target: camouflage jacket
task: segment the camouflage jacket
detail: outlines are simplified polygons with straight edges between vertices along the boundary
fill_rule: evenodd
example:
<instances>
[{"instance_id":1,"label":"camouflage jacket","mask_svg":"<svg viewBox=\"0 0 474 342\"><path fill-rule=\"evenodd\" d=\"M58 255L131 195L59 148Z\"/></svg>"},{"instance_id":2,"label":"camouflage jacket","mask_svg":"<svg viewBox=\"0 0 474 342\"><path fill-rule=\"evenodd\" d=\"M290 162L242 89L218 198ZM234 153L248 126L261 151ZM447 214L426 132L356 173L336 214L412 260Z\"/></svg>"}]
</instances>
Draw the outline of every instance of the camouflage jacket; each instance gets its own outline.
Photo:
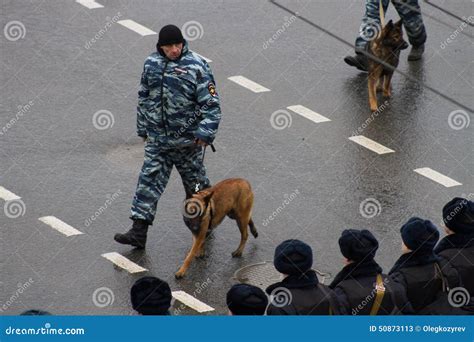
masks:
<instances>
[{"instance_id":1,"label":"camouflage jacket","mask_svg":"<svg viewBox=\"0 0 474 342\"><path fill-rule=\"evenodd\" d=\"M151 54L145 61L138 96L137 119L137 134L165 145L180 146L192 144L197 137L208 143L212 143L216 135L221 115L219 96L216 91L214 78L207 62L200 56L189 50L187 42L183 46L182 55L176 60L171 60L157 52Z\"/></svg>"}]
</instances>

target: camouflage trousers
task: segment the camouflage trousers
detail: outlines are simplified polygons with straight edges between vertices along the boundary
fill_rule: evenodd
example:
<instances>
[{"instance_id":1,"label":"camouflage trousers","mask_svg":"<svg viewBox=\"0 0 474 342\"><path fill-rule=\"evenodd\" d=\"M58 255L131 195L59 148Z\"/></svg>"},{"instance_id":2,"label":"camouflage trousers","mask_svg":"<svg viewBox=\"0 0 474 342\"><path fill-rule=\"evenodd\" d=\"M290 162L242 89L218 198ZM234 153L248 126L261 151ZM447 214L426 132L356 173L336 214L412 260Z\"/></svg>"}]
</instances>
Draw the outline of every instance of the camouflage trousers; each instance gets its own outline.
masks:
<instances>
[{"instance_id":1,"label":"camouflage trousers","mask_svg":"<svg viewBox=\"0 0 474 342\"><path fill-rule=\"evenodd\" d=\"M131 210L131 219L141 219L146 221L150 224L154 222L158 200L164 192L174 165L179 173L188 199L196 190L196 185L201 189L205 188L210 186L210 182L206 174L206 170L202 162L203 154L203 148L197 145L193 145L184 147L163 147L160 143L147 141L145 148L145 155L144 162L139 177L135 196L134 197Z\"/></svg>"},{"instance_id":2,"label":"camouflage trousers","mask_svg":"<svg viewBox=\"0 0 474 342\"><path fill-rule=\"evenodd\" d=\"M427 38L426 32L421 13L420 7L417 0L391 0L392 3L401 18L409 40L410 44L416 47L424 44ZM366 0L365 13L360 27L359 34L355 42L356 52L359 50L364 50L367 48L368 42L374 38L380 30L380 23L379 0ZM386 13L390 0L381 0L384 11Z\"/></svg>"}]
</instances>

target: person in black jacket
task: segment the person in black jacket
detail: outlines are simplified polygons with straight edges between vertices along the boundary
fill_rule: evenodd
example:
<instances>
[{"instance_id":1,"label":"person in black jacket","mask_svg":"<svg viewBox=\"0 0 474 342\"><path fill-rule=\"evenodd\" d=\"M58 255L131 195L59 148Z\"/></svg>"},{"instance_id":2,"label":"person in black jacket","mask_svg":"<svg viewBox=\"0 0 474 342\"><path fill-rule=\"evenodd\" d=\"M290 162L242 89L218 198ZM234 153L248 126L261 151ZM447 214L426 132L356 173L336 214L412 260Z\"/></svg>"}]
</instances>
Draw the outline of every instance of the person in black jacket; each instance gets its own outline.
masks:
<instances>
[{"instance_id":1,"label":"person in black jacket","mask_svg":"<svg viewBox=\"0 0 474 342\"><path fill-rule=\"evenodd\" d=\"M276 248L274 256L274 264L276 269L286 277L283 280L268 287L266 291L270 296L270 303L267 309L267 315L323 315L340 314L337 298L332 290L319 282L315 271L311 269L313 261L313 256L311 247L302 241L293 239L284 241Z\"/></svg>"},{"instance_id":2,"label":"person in black jacket","mask_svg":"<svg viewBox=\"0 0 474 342\"><path fill-rule=\"evenodd\" d=\"M445 231L447 235L440 241L435 249L435 253L446 260L456 268L461 278L464 288L469 292L471 299L474 295L474 202L468 200L463 198L455 198L444 206L443 211L443 220L445 224ZM474 303L474 298L470 301Z\"/></svg>"},{"instance_id":3,"label":"person in black jacket","mask_svg":"<svg viewBox=\"0 0 474 342\"><path fill-rule=\"evenodd\" d=\"M389 273L390 278L395 282L402 284L406 290L407 297L413 308L416 314L422 314L425 309L435 303L446 288L453 288L460 285L460 281L458 273L451 265L435 255L433 250L439 239L439 233L437 228L431 221L422 219L417 217L413 217L405 224L401 227L402 247L402 256L397 260ZM443 313L444 308L430 308L431 314L433 310L439 309L437 313Z\"/></svg>"},{"instance_id":4,"label":"person in black jacket","mask_svg":"<svg viewBox=\"0 0 474 342\"><path fill-rule=\"evenodd\" d=\"M229 310L229 315L264 315L268 304L268 298L264 291L257 287L249 284L236 284L231 287L226 296L226 303Z\"/></svg>"},{"instance_id":5,"label":"person in black jacket","mask_svg":"<svg viewBox=\"0 0 474 342\"><path fill-rule=\"evenodd\" d=\"M137 312L142 315L170 315L169 309L171 305L172 297L172 292L167 282L155 277L146 276L137 280L132 287L130 291L132 307Z\"/></svg>"},{"instance_id":6,"label":"person in black jacket","mask_svg":"<svg viewBox=\"0 0 474 342\"><path fill-rule=\"evenodd\" d=\"M344 308L346 313L354 315L382 315L399 314L403 312L405 314L412 314L413 310L406 297L405 290L401 285L390 280L387 275L382 273L382 269L374 259L377 250L379 245L377 240L371 232L367 230L348 229L343 231L339 241L340 250L345 259L346 266L336 275L329 287L334 289L339 301Z\"/></svg>"}]
</instances>

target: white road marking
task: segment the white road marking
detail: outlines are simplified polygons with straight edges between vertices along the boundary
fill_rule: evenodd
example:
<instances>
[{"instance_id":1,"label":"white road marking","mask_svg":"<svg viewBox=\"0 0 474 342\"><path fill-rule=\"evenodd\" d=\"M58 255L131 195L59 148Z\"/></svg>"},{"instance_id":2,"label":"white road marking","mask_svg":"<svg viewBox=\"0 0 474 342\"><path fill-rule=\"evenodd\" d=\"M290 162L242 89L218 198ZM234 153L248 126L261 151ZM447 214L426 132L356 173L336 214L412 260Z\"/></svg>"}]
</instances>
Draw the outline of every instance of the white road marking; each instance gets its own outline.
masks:
<instances>
[{"instance_id":1,"label":"white road marking","mask_svg":"<svg viewBox=\"0 0 474 342\"><path fill-rule=\"evenodd\" d=\"M88 9L92 9L103 8L104 6L100 4L93 0L76 0L76 2L88 8Z\"/></svg>"},{"instance_id":2,"label":"white road marking","mask_svg":"<svg viewBox=\"0 0 474 342\"><path fill-rule=\"evenodd\" d=\"M444 175L430 168L424 167L426 168L420 168L413 170L416 172L421 175L430 179L446 187L452 187L461 185L463 184L456 181L451 178Z\"/></svg>"},{"instance_id":3,"label":"white road marking","mask_svg":"<svg viewBox=\"0 0 474 342\"><path fill-rule=\"evenodd\" d=\"M107 253L100 255L115 264L117 266L129 272L130 273L137 273L147 271L147 269L142 267L131 261L117 252L109 252L111 253Z\"/></svg>"},{"instance_id":4,"label":"white road marking","mask_svg":"<svg viewBox=\"0 0 474 342\"><path fill-rule=\"evenodd\" d=\"M153 35L157 34L157 33L138 23L132 20L128 19L124 20L121 20L116 22L127 28L141 35L142 36Z\"/></svg>"},{"instance_id":5,"label":"white road marking","mask_svg":"<svg viewBox=\"0 0 474 342\"><path fill-rule=\"evenodd\" d=\"M230 80L256 93L265 92L267 92L271 90L269 89L264 87L255 82L254 82L243 76L239 75L237 76L232 76L228 78Z\"/></svg>"},{"instance_id":6,"label":"white road marking","mask_svg":"<svg viewBox=\"0 0 474 342\"><path fill-rule=\"evenodd\" d=\"M47 216L39 218L39 222L40 221L50 226L54 229L63 234L67 236L81 235L83 233L73 227L69 225L57 218L53 216Z\"/></svg>"},{"instance_id":7,"label":"white road marking","mask_svg":"<svg viewBox=\"0 0 474 342\"><path fill-rule=\"evenodd\" d=\"M294 106L289 106L286 108L312 121L316 123L319 123L331 121L331 120L323 116L318 113L313 111L308 108L301 105L292 105Z\"/></svg>"},{"instance_id":8,"label":"white road marking","mask_svg":"<svg viewBox=\"0 0 474 342\"><path fill-rule=\"evenodd\" d=\"M390 153L394 153L395 151L380 144L364 136L353 136L348 139L374 152L380 155L383 154Z\"/></svg>"},{"instance_id":9,"label":"white road marking","mask_svg":"<svg viewBox=\"0 0 474 342\"><path fill-rule=\"evenodd\" d=\"M184 304L200 313L212 311L215 309L211 307L192 296L187 293L183 291L172 291L172 296L177 300L178 300Z\"/></svg>"},{"instance_id":10,"label":"white road marking","mask_svg":"<svg viewBox=\"0 0 474 342\"><path fill-rule=\"evenodd\" d=\"M0 198L4 199L6 201L17 200L22 198L20 197L1 186L0 187Z\"/></svg>"}]
</instances>

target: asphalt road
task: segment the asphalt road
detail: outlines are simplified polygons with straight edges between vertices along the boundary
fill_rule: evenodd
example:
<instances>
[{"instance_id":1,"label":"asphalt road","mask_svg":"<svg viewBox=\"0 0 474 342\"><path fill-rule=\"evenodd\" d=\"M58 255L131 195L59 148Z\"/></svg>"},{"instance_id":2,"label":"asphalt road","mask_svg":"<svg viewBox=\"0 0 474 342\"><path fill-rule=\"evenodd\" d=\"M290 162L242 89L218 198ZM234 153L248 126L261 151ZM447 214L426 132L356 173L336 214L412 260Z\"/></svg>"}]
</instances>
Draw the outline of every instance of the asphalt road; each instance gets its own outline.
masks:
<instances>
[{"instance_id":1,"label":"asphalt road","mask_svg":"<svg viewBox=\"0 0 474 342\"><path fill-rule=\"evenodd\" d=\"M441 207L454 196L474 196L474 114L429 91L427 84L468 107L473 108L472 28L424 2L421 7L429 36L423 61L408 64L404 50L398 69L414 77L412 81L397 73L393 79L393 95L379 115L370 115L365 75L344 64L343 59L352 49L266 1L127 1L97 0L104 7L92 9L73 1L1 0L0 72L0 185L5 198L0 199L0 314L16 314L34 307L57 314L130 315L129 289L137 278L149 274L168 280L173 291L185 291L216 310L204 314L225 314L225 292L236 281L231 278L240 267L272 259L274 248L284 239L299 238L313 246L315 268L334 275L343 266L337 240L344 228L370 229L381 242L376 258L387 272L400 253L399 227L412 216L426 217L441 226ZM176 281L173 276L191 245L191 234L183 224L179 207L185 195L176 170L158 206L157 220L150 229L146 251L137 251L113 242L113 235L130 228L129 211L143 157L143 143L135 134L137 91L144 60L154 49L158 35L143 36L116 22L131 19L156 32L165 24L197 26L197 37L189 35L191 49L210 59L222 103L223 118L215 144L218 152L205 154L208 173L213 182L232 177L248 178L255 192L254 220L261 235L256 239L250 237L241 259L230 257L240 238L234 221L224 221L207 245L207 258L195 261L184 279ZM365 1L280 1L286 6L351 43L357 35ZM133 274L116 267L101 254L117 252L149 271ZM435 1L459 17L472 15L472 1ZM84 234L66 236L38 219L52 215ZM428 167L463 185L448 187L413 171ZM380 155L348 139L359 134L393 150ZM227 79L239 74L271 90L257 94ZM331 120L317 123L286 108L299 104ZM176 314L199 314L195 310L176 302ZM390 7L386 17L397 19L397 13ZM7 208L7 203L15 201L18 212ZM106 121L93 121L99 115Z\"/></svg>"}]
</instances>

